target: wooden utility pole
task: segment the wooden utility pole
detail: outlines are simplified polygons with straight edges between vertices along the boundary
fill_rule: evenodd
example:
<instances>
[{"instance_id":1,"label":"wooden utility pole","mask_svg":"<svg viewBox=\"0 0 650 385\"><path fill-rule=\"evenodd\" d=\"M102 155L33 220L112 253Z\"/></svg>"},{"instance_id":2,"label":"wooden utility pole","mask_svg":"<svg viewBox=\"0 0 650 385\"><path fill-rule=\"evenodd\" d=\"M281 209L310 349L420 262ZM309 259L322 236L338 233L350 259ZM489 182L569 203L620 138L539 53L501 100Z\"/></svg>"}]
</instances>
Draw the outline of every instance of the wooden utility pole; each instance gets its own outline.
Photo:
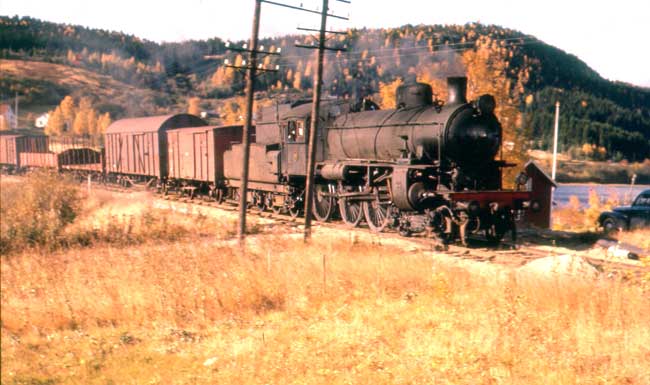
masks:
<instances>
[{"instance_id":1,"label":"wooden utility pole","mask_svg":"<svg viewBox=\"0 0 650 385\"><path fill-rule=\"evenodd\" d=\"M555 113L554 136L553 148L552 167L552 172L551 179L555 182L556 174L557 154L558 140L559 122L559 118L560 102L556 100L555 109Z\"/></svg>"},{"instance_id":2,"label":"wooden utility pole","mask_svg":"<svg viewBox=\"0 0 650 385\"><path fill-rule=\"evenodd\" d=\"M261 0L255 0L255 6L250 45L249 63L246 90L246 111L242 139L242 165L239 208L239 218L238 237L241 243L244 239L246 234L246 217L248 186L249 165L250 143L250 133L252 126L253 103L254 95L254 88L257 65L257 53L259 29L261 5Z\"/></svg>"},{"instance_id":3,"label":"wooden utility pole","mask_svg":"<svg viewBox=\"0 0 650 385\"><path fill-rule=\"evenodd\" d=\"M17 129L18 129L18 119L19 109L18 111L19 105L18 92L16 92L15 95L15 119L14 128Z\"/></svg>"},{"instance_id":4,"label":"wooden utility pole","mask_svg":"<svg viewBox=\"0 0 650 385\"><path fill-rule=\"evenodd\" d=\"M321 26L320 26L317 56L317 70L315 76L311 118L311 126L309 134L307 170L305 200L305 216L304 239L308 241L311 237L311 227L314 187L314 179L316 148L316 141L319 131L320 98L322 86L322 78L326 28L328 5L328 0L323 0L321 15Z\"/></svg>"},{"instance_id":5,"label":"wooden utility pole","mask_svg":"<svg viewBox=\"0 0 650 385\"><path fill-rule=\"evenodd\" d=\"M338 51L345 51L345 48L334 48L325 46L326 38L326 33L337 33L342 34L341 32L327 31L326 26L327 18L332 17L347 20L347 18L327 13L329 10L329 0L323 0L322 4L322 8L320 12L321 18L317 47L296 44L297 47L306 48L317 48L317 70L315 74L312 103L311 122L309 133L307 168L304 211L305 211L304 241L311 239L311 230L312 212L314 197L315 162L317 146L317 139L319 134L320 110L320 103L322 87L323 60L325 50ZM299 28L300 30L313 31L312 29L303 28ZM336 0L341 2L350 3L346 0Z\"/></svg>"}]
</instances>

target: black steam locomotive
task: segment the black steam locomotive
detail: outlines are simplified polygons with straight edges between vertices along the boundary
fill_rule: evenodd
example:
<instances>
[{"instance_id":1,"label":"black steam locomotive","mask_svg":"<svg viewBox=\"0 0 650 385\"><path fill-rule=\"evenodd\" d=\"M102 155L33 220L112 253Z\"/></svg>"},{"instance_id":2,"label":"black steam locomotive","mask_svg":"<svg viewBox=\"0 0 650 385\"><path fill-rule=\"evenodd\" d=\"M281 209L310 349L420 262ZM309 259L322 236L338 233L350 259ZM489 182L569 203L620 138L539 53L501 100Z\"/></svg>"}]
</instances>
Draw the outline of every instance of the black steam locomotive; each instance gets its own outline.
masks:
<instances>
[{"instance_id":1,"label":"black steam locomotive","mask_svg":"<svg viewBox=\"0 0 650 385\"><path fill-rule=\"evenodd\" d=\"M494 113L495 101L491 95L484 95L471 102L466 101L466 77L448 78L448 101L433 100L432 89L428 84L419 83L400 86L396 94L397 105L395 109L381 110L372 101L364 100L355 105L340 100L322 101L317 144L316 184L313 214L318 220L326 221L338 214L345 223L356 227L363 219L373 231L381 231L387 227L396 228L403 235L429 230L444 239L459 237L464 241L469 233L483 231L490 240L500 240L506 231L514 229L514 214L529 203L530 197L526 192L501 190L501 169L507 164L495 158L501 144L502 128ZM251 201L261 209L286 210L293 215L299 215L303 205L306 174L307 144L311 129L311 102L289 104L264 108L257 117L255 143L251 146L250 177ZM241 145L234 145L224 156L224 192L230 199L237 199L240 175Z\"/></svg>"}]
</instances>

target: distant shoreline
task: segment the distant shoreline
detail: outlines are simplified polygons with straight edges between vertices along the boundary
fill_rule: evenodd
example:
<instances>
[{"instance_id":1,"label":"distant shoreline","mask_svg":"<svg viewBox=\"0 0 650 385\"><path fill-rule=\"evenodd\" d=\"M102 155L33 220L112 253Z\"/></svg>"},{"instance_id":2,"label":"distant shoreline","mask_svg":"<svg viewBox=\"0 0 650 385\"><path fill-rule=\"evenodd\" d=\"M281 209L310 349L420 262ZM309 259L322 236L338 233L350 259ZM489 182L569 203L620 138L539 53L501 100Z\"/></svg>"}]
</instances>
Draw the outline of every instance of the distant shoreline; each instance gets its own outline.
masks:
<instances>
[{"instance_id":1,"label":"distant shoreline","mask_svg":"<svg viewBox=\"0 0 650 385\"><path fill-rule=\"evenodd\" d=\"M641 187L645 187L650 189L650 184L638 184L630 185L632 184L612 183L587 182L557 182L558 185L568 186L589 185L599 186L622 187L620 188L627 187L635 187L633 188Z\"/></svg>"}]
</instances>

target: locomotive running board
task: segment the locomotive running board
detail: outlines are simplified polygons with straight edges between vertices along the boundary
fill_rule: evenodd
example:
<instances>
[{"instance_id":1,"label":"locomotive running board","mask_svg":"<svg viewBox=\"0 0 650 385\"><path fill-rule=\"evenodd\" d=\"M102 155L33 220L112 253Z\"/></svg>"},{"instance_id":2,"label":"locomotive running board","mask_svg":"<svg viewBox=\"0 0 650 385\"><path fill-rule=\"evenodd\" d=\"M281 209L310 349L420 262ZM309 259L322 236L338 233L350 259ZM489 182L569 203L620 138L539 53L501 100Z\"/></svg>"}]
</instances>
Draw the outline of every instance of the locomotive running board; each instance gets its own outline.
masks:
<instances>
[{"instance_id":1,"label":"locomotive running board","mask_svg":"<svg viewBox=\"0 0 650 385\"><path fill-rule=\"evenodd\" d=\"M463 201L475 201L489 203L494 202L499 203L500 206L506 206L515 205L515 201L520 202L528 201L532 199L532 191L462 191L460 192L448 192L449 199L456 202Z\"/></svg>"}]
</instances>

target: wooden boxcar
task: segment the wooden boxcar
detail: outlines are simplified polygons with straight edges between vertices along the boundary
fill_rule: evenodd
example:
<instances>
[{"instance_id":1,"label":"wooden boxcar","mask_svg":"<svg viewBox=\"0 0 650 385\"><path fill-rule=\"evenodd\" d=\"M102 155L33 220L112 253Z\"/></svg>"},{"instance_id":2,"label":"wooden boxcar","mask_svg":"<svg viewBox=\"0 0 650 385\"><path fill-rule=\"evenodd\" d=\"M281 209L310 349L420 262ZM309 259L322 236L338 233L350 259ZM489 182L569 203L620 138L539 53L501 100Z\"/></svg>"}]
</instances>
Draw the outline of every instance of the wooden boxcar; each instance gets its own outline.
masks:
<instances>
[{"instance_id":1,"label":"wooden boxcar","mask_svg":"<svg viewBox=\"0 0 650 385\"><path fill-rule=\"evenodd\" d=\"M167 177L167 130L176 128L206 126L206 122L198 117L190 114L180 114L176 115L169 115L117 120L107 128L105 135L106 172L116 174L127 175L144 179L156 178L163 179Z\"/></svg>"},{"instance_id":2,"label":"wooden boxcar","mask_svg":"<svg viewBox=\"0 0 650 385\"><path fill-rule=\"evenodd\" d=\"M226 126L220 127L205 126L201 127L191 127L175 129L167 131L168 146L167 150L168 164L168 179L204 182L210 185L214 185L216 181L221 181L224 177L224 153L231 148L233 144L240 143L242 139L242 126Z\"/></svg>"},{"instance_id":3,"label":"wooden boxcar","mask_svg":"<svg viewBox=\"0 0 650 385\"><path fill-rule=\"evenodd\" d=\"M0 132L0 165L17 168L21 166L20 161L20 154L24 152L45 153L49 151L49 144L48 137L41 133L37 133L26 131L16 130L18 131L8 131Z\"/></svg>"}]
</instances>

